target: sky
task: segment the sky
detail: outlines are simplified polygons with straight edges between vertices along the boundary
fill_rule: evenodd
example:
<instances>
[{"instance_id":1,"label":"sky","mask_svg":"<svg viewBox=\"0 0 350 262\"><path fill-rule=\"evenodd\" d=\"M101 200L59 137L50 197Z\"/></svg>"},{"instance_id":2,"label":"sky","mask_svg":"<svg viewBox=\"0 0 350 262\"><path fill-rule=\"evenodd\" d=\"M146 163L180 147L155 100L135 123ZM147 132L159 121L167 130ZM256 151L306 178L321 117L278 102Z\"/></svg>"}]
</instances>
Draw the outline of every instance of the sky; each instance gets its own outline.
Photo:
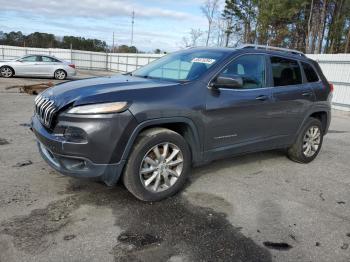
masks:
<instances>
[{"instance_id":1,"label":"sky","mask_svg":"<svg viewBox=\"0 0 350 262\"><path fill-rule=\"evenodd\" d=\"M133 9L135 13L134 36L134 45L141 51L151 51L157 48L167 51L177 50L181 45L182 37L188 35L191 28L206 30L207 24L206 20L201 12L200 7L204 0L74 0L16 0L12 1L0 0L0 32L21 31L26 34L34 32L41 32L52 33L58 36L70 35L101 39L112 45L114 31L116 45L130 44L131 38L131 16Z\"/></svg>"}]
</instances>

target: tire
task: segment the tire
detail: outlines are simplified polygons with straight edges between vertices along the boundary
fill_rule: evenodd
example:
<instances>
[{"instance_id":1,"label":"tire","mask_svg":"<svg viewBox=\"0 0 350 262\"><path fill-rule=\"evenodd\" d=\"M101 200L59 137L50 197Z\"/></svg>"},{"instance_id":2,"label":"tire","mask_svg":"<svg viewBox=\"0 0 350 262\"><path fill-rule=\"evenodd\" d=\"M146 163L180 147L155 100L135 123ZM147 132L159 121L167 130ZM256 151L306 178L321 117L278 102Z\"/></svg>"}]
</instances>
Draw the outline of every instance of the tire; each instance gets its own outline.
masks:
<instances>
[{"instance_id":1,"label":"tire","mask_svg":"<svg viewBox=\"0 0 350 262\"><path fill-rule=\"evenodd\" d=\"M309 118L304 125L294 144L288 149L287 154L289 158L293 161L300 163L308 163L314 160L320 151L323 141L323 135L322 124L318 119L314 118ZM313 137L315 130L319 135L316 140L316 136L310 140L313 140L313 143L308 143L307 140L309 140L308 137ZM317 149L313 146L317 145ZM307 149L310 148L310 150Z\"/></svg>"},{"instance_id":2,"label":"tire","mask_svg":"<svg viewBox=\"0 0 350 262\"><path fill-rule=\"evenodd\" d=\"M56 70L54 74L54 78L58 80L65 80L67 76L67 74L64 70L60 69Z\"/></svg>"},{"instance_id":3,"label":"tire","mask_svg":"<svg viewBox=\"0 0 350 262\"><path fill-rule=\"evenodd\" d=\"M14 71L11 67L7 66L4 66L0 68L0 74L2 77L9 78L13 76L14 75Z\"/></svg>"},{"instance_id":4,"label":"tire","mask_svg":"<svg viewBox=\"0 0 350 262\"><path fill-rule=\"evenodd\" d=\"M152 128L141 133L137 139L127 162L125 170L122 179L125 186L134 196L143 201L158 201L169 197L175 194L184 187L188 177L191 166L191 155L189 147L187 143L182 136L175 132L164 128ZM152 160L154 165L148 163ZM167 153L164 159L164 153ZM158 186L155 185L158 180ZM178 163L175 167L174 163ZM170 157L174 154L173 158ZM152 170L148 172L145 171Z\"/></svg>"}]
</instances>

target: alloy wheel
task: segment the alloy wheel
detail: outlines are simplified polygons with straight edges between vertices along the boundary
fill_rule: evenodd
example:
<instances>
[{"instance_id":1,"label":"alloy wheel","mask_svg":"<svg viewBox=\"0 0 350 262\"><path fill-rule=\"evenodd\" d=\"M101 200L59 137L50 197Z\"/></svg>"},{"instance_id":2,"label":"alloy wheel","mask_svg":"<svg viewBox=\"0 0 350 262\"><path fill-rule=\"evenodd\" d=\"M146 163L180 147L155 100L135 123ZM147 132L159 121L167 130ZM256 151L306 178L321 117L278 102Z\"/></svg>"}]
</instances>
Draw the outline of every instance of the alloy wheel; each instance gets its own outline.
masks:
<instances>
[{"instance_id":1,"label":"alloy wheel","mask_svg":"<svg viewBox=\"0 0 350 262\"><path fill-rule=\"evenodd\" d=\"M64 80L66 78L66 74L63 70L59 70L55 72L55 78L60 80Z\"/></svg>"},{"instance_id":2,"label":"alloy wheel","mask_svg":"<svg viewBox=\"0 0 350 262\"><path fill-rule=\"evenodd\" d=\"M144 157L142 161L140 166L139 173L143 186L149 191L156 193L161 192L168 189L173 186L181 175L183 170L183 155L179 147L171 143L160 143L155 146L148 151Z\"/></svg>"},{"instance_id":3,"label":"alloy wheel","mask_svg":"<svg viewBox=\"0 0 350 262\"><path fill-rule=\"evenodd\" d=\"M7 77L7 78L12 76L13 72L12 71L9 67L5 67L1 68L1 74L3 77Z\"/></svg>"},{"instance_id":4,"label":"alloy wheel","mask_svg":"<svg viewBox=\"0 0 350 262\"><path fill-rule=\"evenodd\" d=\"M307 157L312 157L317 151L320 145L321 141L321 131L319 127L317 126L311 126L306 132L304 136L303 143L303 154Z\"/></svg>"}]
</instances>

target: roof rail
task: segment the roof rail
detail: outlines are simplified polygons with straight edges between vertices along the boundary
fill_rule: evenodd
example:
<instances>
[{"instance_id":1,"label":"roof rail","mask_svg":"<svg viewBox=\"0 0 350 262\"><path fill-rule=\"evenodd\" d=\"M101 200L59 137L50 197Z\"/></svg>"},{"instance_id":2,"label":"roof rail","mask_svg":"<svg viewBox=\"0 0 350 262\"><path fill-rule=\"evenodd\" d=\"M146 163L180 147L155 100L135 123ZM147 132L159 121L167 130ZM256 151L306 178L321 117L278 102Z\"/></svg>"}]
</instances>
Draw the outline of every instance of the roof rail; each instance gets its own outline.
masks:
<instances>
[{"instance_id":1,"label":"roof rail","mask_svg":"<svg viewBox=\"0 0 350 262\"><path fill-rule=\"evenodd\" d=\"M302 56L304 56L306 55L302 52L297 50L285 48L276 47L272 46L265 45L247 44L245 44L239 47L241 49L250 48L259 49L272 50L284 52L290 53Z\"/></svg>"}]
</instances>

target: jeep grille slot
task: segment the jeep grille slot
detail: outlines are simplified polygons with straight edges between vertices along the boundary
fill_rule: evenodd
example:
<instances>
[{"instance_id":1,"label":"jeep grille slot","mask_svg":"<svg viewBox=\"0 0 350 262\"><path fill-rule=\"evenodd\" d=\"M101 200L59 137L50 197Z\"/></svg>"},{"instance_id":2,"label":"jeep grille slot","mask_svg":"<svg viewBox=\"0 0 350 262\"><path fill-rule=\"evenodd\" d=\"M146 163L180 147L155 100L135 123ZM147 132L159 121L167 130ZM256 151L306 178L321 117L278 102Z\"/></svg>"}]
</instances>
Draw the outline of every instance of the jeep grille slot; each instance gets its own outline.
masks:
<instances>
[{"instance_id":1,"label":"jeep grille slot","mask_svg":"<svg viewBox=\"0 0 350 262\"><path fill-rule=\"evenodd\" d=\"M38 95L35 100L35 112L39 119L42 124L48 128L50 128L52 123L52 121L57 110L56 106L54 105L54 101L44 97L40 95Z\"/></svg>"}]
</instances>

